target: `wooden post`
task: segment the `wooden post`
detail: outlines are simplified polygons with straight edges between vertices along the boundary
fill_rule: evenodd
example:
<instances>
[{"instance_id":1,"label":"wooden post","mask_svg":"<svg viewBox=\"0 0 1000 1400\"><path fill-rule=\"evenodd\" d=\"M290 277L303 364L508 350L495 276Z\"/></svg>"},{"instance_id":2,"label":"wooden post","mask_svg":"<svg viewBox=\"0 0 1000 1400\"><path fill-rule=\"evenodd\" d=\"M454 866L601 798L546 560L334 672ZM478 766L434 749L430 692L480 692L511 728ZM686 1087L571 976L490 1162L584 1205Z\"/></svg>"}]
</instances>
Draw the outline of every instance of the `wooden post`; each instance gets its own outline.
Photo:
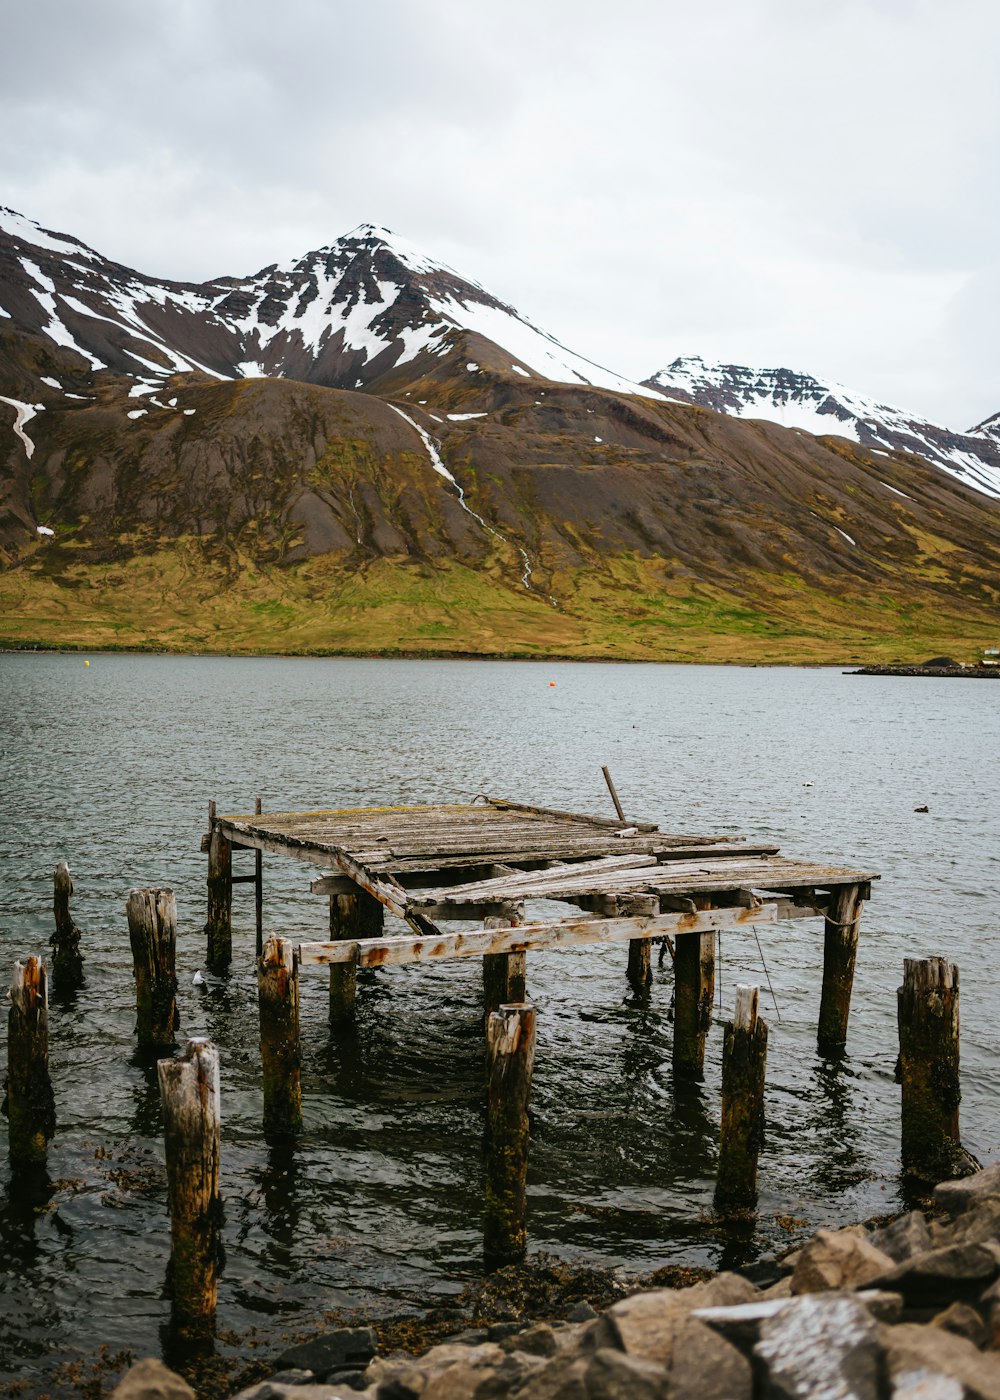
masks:
<instances>
[{"instance_id":1,"label":"wooden post","mask_svg":"<svg viewBox=\"0 0 1000 1400\"><path fill-rule=\"evenodd\" d=\"M505 1003L516 1004L524 1002L526 994L526 954L524 950L505 953L483 955L483 979L484 1021ZM510 908L510 913L486 916L483 921L485 929L516 927L523 921L523 905Z\"/></svg>"},{"instance_id":2,"label":"wooden post","mask_svg":"<svg viewBox=\"0 0 1000 1400\"><path fill-rule=\"evenodd\" d=\"M331 964L329 975L329 1020L332 1025L341 1024L353 1018L356 1000L356 963ZM359 935L358 922L358 896L351 894L330 895L330 912L329 927L331 940L346 941L357 939Z\"/></svg>"},{"instance_id":3,"label":"wooden post","mask_svg":"<svg viewBox=\"0 0 1000 1400\"><path fill-rule=\"evenodd\" d=\"M255 901L256 951L258 958L262 955L263 947L263 853L258 847L255 851ZM254 815L260 815L262 811L262 798L258 795L255 799Z\"/></svg>"},{"instance_id":4,"label":"wooden post","mask_svg":"<svg viewBox=\"0 0 1000 1400\"><path fill-rule=\"evenodd\" d=\"M14 961L8 1021L8 1061L5 1106L9 1121L9 1154L12 1162L18 1165L45 1163L48 1142L55 1132L55 1107L48 1067L48 995L45 963L39 958L29 956L24 962Z\"/></svg>"},{"instance_id":5,"label":"wooden post","mask_svg":"<svg viewBox=\"0 0 1000 1400\"><path fill-rule=\"evenodd\" d=\"M904 980L897 993L898 1024L900 1053L902 1166L905 1174L933 1183L970 1174L979 1166L961 1146L959 1123L960 1087L959 968L942 957L904 960Z\"/></svg>"},{"instance_id":6,"label":"wooden post","mask_svg":"<svg viewBox=\"0 0 1000 1400\"><path fill-rule=\"evenodd\" d=\"M674 960L675 994L673 1053L673 1068L677 1078L703 1079L706 1038L711 1021L715 973L715 930L677 935Z\"/></svg>"},{"instance_id":7,"label":"wooden post","mask_svg":"<svg viewBox=\"0 0 1000 1400\"><path fill-rule=\"evenodd\" d=\"M212 972L220 974L228 971L232 958L232 845L222 833L216 821L216 804L209 802L210 832L208 874L208 915L206 924L207 944L207 965Z\"/></svg>"},{"instance_id":8,"label":"wooden post","mask_svg":"<svg viewBox=\"0 0 1000 1400\"><path fill-rule=\"evenodd\" d=\"M298 962L292 941L283 938L269 937L257 965L264 1108L263 1125L266 1134L278 1136L297 1133L302 1127L299 1032L299 989Z\"/></svg>"},{"instance_id":9,"label":"wooden post","mask_svg":"<svg viewBox=\"0 0 1000 1400\"><path fill-rule=\"evenodd\" d=\"M846 1044L847 1029L854 975L859 928L863 905L860 885L843 885L832 889L825 921L823 979L818 1031L818 1048L821 1055L840 1056Z\"/></svg>"},{"instance_id":10,"label":"wooden post","mask_svg":"<svg viewBox=\"0 0 1000 1400\"><path fill-rule=\"evenodd\" d=\"M758 1158L764 1131L764 1093L768 1028L759 1017L759 986L737 985L733 1020L726 1025L723 1051L721 1129L715 1201L717 1207L748 1207L756 1203Z\"/></svg>"},{"instance_id":11,"label":"wooden post","mask_svg":"<svg viewBox=\"0 0 1000 1400\"><path fill-rule=\"evenodd\" d=\"M132 888L126 906L136 985L137 1034L140 1047L162 1048L172 1046L179 1021L176 1005L177 980L175 973L176 933L176 906L174 894L170 889L141 890Z\"/></svg>"},{"instance_id":12,"label":"wooden post","mask_svg":"<svg viewBox=\"0 0 1000 1400\"><path fill-rule=\"evenodd\" d=\"M526 1190L529 1138L528 1104L536 1040L536 1008L523 1003L503 1005L489 1015L486 1023L488 1112L484 1240L484 1261L487 1272L522 1260L526 1251Z\"/></svg>"},{"instance_id":13,"label":"wooden post","mask_svg":"<svg viewBox=\"0 0 1000 1400\"><path fill-rule=\"evenodd\" d=\"M83 959L80 949L80 932L71 915L69 905L70 896L73 892L73 884L67 862L60 861L54 871L54 905L55 931L49 940L53 950L52 965L53 984L59 988L79 987L83 981Z\"/></svg>"},{"instance_id":14,"label":"wooden post","mask_svg":"<svg viewBox=\"0 0 1000 1400\"><path fill-rule=\"evenodd\" d=\"M157 1067L163 1113L169 1209L171 1218L171 1246L172 1314L175 1330L183 1336L204 1336L213 1333L217 1300L221 1206L219 1191L220 1136L220 1096L218 1051L208 1038L191 1039L178 1059L159 1060Z\"/></svg>"},{"instance_id":15,"label":"wooden post","mask_svg":"<svg viewBox=\"0 0 1000 1400\"><path fill-rule=\"evenodd\" d=\"M635 991L641 993L647 990L652 980L651 955L651 939L630 939L628 956L627 977ZM624 916L657 915L660 911L660 901L656 895L646 896L623 896L617 900L617 912Z\"/></svg>"}]
</instances>

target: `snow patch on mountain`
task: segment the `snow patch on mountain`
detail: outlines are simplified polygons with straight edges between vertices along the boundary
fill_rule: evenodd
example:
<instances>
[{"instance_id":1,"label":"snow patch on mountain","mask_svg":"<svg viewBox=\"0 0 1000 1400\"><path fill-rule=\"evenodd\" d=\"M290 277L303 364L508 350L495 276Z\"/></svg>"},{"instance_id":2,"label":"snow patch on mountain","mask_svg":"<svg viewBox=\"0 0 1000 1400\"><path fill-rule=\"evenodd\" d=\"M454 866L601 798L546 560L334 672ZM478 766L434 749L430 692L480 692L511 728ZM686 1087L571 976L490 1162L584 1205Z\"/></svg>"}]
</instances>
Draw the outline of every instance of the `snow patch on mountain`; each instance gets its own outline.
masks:
<instances>
[{"instance_id":1,"label":"snow patch on mountain","mask_svg":"<svg viewBox=\"0 0 1000 1400\"><path fill-rule=\"evenodd\" d=\"M25 424L41 410L44 406L31 404L8 397L0 396L0 401L14 408L15 414L13 429L23 444L27 458L31 458L35 449L35 445L25 431Z\"/></svg>"}]
</instances>

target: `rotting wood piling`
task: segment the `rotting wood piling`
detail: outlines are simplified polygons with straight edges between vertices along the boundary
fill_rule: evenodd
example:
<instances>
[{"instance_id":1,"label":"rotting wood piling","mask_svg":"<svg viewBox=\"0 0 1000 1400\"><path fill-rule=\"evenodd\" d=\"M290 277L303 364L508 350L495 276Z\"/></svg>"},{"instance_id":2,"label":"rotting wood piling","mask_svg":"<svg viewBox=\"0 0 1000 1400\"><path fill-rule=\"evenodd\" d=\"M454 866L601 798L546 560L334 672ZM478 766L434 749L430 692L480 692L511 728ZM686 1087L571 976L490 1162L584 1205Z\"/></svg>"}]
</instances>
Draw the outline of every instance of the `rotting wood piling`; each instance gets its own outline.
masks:
<instances>
[{"instance_id":1,"label":"rotting wood piling","mask_svg":"<svg viewBox=\"0 0 1000 1400\"><path fill-rule=\"evenodd\" d=\"M825 912L823 977L817 1041L820 1055L838 1057L845 1048L858 942L860 922L868 886L859 884L845 884L832 889Z\"/></svg>"},{"instance_id":2,"label":"rotting wood piling","mask_svg":"<svg viewBox=\"0 0 1000 1400\"><path fill-rule=\"evenodd\" d=\"M758 1159L764 1136L764 1099L768 1029L759 1015L759 986L737 985L733 1020L726 1024L723 1053L720 1145L715 1194L715 1207L720 1210L749 1208L756 1203Z\"/></svg>"},{"instance_id":3,"label":"rotting wood piling","mask_svg":"<svg viewBox=\"0 0 1000 1400\"><path fill-rule=\"evenodd\" d=\"M6 1099L5 1103L9 1124L9 1156L15 1167L42 1164L46 1161L48 1143L54 1134L56 1124L54 1099L48 1066L49 1042L47 973L43 960L34 956L15 961L9 997Z\"/></svg>"},{"instance_id":4,"label":"rotting wood piling","mask_svg":"<svg viewBox=\"0 0 1000 1400\"><path fill-rule=\"evenodd\" d=\"M302 1129L302 1105L300 1068L298 959L291 940L271 937L266 940L258 965L258 991L263 1091L263 1123L265 1134L271 1137L293 1135Z\"/></svg>"},{"instance_id":5,"label":"rotting wood piling","mask_svg":"<svg viewBox=\"0 0 1000 1400\"><path fill-rule=\"evenodd\" d=\"M138 1042L141 1048L160 1049L174 1046L179 1020L176 1004L177 981L175 968L176 946L176 901L171 889L133 889L128 896L126 908L135 974Z\"/></svg>"},{"instance_id":6,"label":"rotting wood piling","mask_svg":"<svg viewBox=\"0 0 1000 1400\"><path fill-rule=\"evenodd\" d=\"M220 1254L221 1203L219 1189L221 1118L218 1050L207 1038L189 1040L181 1057L159 1061L157 1067L163 1114L168 1193L171 1227L171 1268L172 1320L175 1332L183 1338L203 1338L214 1333Z\"/></svg>"},{"instance_id":7,"label":"rotting wood piling","mask_svg":"<svg viewBox=\"0 0 1000 1400\"><path fill-rule=\"evenodd\" d=\"M216 807L213 801L209 805L208 880L208 910L205 930L207 937L207 964L212 973L223 974L228 970L232 959L232 843L216 819Z\"/></svg>"},{"instance_id":8,"label":"rotting wood piling","mask_svg":"<svg viewBox=\"0 0 1000 1400\"><path fill-rule=\"evenodd\" d=\"M943 957L904 960L904 980L897 993L899 1044L899 1076L902 1087L901 1120L901 1155L904 1174L929 1183L968 1175L980 1166L961 1145L959 1121L960 1078L959 968Z\"/></svg>"},{"instance_id":9,"label":"rotting wood piling","mask_svg":"<svg viewBox=\"0 0 1000 1400\"><path fill-rule=\"evenodd\" d=\"M678 1078L700 1080L704 1077L704 1063L706 1040L711 1023L715 981L715 931L711 929L705 932L684 934L677 937L674 961L675 987L673 1058L674 1073Z\"/></svg>"},{"instance_id":10,"label":"rotting wood piling","mask_svg":"<svg viewBox=\"0 0 1000 1400\"><path fill-rule=\"evenodd\" d=\"M54 896L53 905L55 930L50 939L52 950L52 978L54 987L61 990L76 988L82 985L84 978L83 967L84 961L80 947L81 932L71 916L69 900L74 888L68 865L64 859L58 863L54 872Z\"/></svg>"},{"instance_id":11,"label":"rotting wood piling","mask_svg":"<svg viewBox=\"0 0 1000 1400\"><path fill-rule=\"evenodd\" d=\"M484 1010L484 1022L505 1003L523 1003L526 996L526 950L520 949L515 951L484 954L482 962ZM484 929L514 928L523 924L523 906L512 907L509 914L488 915L484 919Z\"/></svg>"},{"instance_id":12,"label":"rotting wood piling","mask_svg":"<svg viewBox=\"0 0 1000 1400\"><path fill-rule=\"evenodd\" d=\"M524 1259L527 1243L526 1194L529 1142L528 1105L536 1042L536 1012L532 1004L505 1004L489 1014L486 1024L487 1090L486 1180L484 1224L484 1266L489 1272Z\"/></svg>"}]
</instances>

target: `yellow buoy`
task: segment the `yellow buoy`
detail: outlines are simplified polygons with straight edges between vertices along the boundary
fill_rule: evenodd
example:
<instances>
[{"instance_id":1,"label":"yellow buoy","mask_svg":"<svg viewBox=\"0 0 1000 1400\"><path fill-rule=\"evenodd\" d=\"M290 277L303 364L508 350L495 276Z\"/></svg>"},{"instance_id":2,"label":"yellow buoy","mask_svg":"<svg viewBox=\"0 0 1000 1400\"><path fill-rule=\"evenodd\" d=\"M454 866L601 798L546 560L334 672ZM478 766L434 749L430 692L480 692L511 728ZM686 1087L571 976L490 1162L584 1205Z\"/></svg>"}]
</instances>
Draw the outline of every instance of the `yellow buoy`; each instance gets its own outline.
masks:
<instances>
[{"instance_id":1,"label":"yellow buoy","mask_svg":"<svg viewBox=\"0 0 1000 1400\"><path fill-rule=\"evenodd\" d=\"M84 660L84 666L89 668L90 664L89 660Z\"/></svg>"}]
</instances>

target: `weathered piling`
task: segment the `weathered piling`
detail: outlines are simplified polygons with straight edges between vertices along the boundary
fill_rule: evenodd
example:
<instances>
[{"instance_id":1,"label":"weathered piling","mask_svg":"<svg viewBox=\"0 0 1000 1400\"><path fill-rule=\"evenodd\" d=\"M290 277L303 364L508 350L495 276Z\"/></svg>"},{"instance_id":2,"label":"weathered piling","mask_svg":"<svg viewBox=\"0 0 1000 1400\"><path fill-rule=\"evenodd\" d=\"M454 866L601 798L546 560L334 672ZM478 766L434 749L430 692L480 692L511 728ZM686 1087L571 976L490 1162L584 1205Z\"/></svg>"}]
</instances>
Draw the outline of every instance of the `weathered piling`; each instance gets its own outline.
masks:
<instances>
[{"instance_id":1,"label":"weathered piling","mask_svg":"<svg viewBox=\"0 0 1000 1400\"><path fill-rule=\"evenodd\" d=\"M721 1129L715 1200L717 1208L752 1206L756 1200L758 1159L764 1132L764 1094L768 1029L759 1015L759 987L737 985L733 1020L726 1025L723 1051Z\"/></svg>"},{"instance_id":2,"label":"weathered piling","mask_svg":"<svg viewBox=\"0 0 1000 1400\"><path fill-rule=\"evenodd\" d=\"M484 1020L506 1003L516 1004L524 1002L526 994L526 951L519 951L483 955L483 983ZM523 906L511 906L505 913L486 916L483 921L484 929L498 929L518 926L523 920Z\"/></svg>"},{"instance_id":3,"label":"weathered piling","mask_svg":"<svg viewBox=\"0 0 1000 1400\"><path fill-rule=\"evenodd\" d=\"M256 951L258 958L262 955L263 947L263 851L258 847L255 851L255 911ZM254 809L255 815L262 815L262 797L256 796Z\"/></svg>"},{"instance_id":4,"label":"weathered piling","mask_svg":"<svg viewBox=\"0 0 1000 1400\"><path fill-rule=\"evenodd\" d=\"M330 939L338 942L381 937L384 924L384 906L365 890L358 888L354 893L330 895ZM332 1025L348 1021L354 1016L356 1000L356 965L352 962L330 965L329 1018Z\"/></svg>"},{"instance_id":5,"label":"weathered piling","mask_svg":"<svg viewBox=\"0 0 1000 1400\"><path fill-rule=\"evenodd\" d=\"M711 1022L715 975L715 932L680 933L677 937L674 958L675 988L674 1031L672 1059L675 1076L682 1078L703 1079L706 1038Z\"/></svg>"},{"instance_id":6,"label":"weathered piling","mask_svg":"<svg viewBox=\"0 0 1000 1400\"><path fill-rule=\"evenodd\" d=\"M48 1066L48 992L45 963L39 958L29 957L23 961L15 961L9 996L7 1074L5 1106L9 1122L9 1156L17 1166L45 1162L48 1142L55 1132L55 1107Z\"/></svg>"},{"instance_id":7,"label":"weathered piling","mask_svg":"<svg viewBox=\"0 0 1000 1400\"><path fill-rule=\"evenodd\" d=\"M177 978L175 972L176 932L176 901L171 889L134 889L130 891L126 906L136 985L137 1035L140 1047L160 1048L172 1046L179 1021L176 1005Z\"/></svg>"},{"instance_id":8,"label":"weathered piling","mask_svg":"<svg viewBox=\"0 0 1000 1400\"><path fill-rule=\"evenodd\" d=\"M841 1055L846 1044L848 1020L853 983L860 922L867 886L852 884L835 887L831 892L825 915L823 977L818 1029L818 1047L820 1054L830 1056Z\"/></svg>"},{"instance_id":9,"label":"weathered piling","mask_svg":"<svg viewBox=\"0 0 1000 1400\"><path fill-rule=\"evenodd\" d=\"M205 930L207 937L207 964L211 971L220 974L228 970L232 959L232 849L230 841L223 834L216 820L216 805L214 801L209 803L209 820L210 824L208 862L208 906Z\"/></svg>"},{"instance_id":10,"label":"weathered piling","mask_svg":"<svg viewBox=\"0 0 1000 1400\"><path fill-rule=\"evenodd\" d=\"M206 1037L189 1040L180 1058L160 1060L157 1067L163 1113L169 1211L171 1220L171 1258L172 1318L175 1330L182 1336L202 1337L214 1331L220 1252L221 1203L219 1193L220 1135L220 1094L218 1050Z\"/></svg>"},{"instance_id":11,"label":"weathered piling","mask_svg":"<svg viewBox=\"0 0 1000 1400\"><path fill-rule=\"evenodd\" d=\"M263 1126L266 1134L276 1136L294 1134L302 1128L299 1027L299 973L297 956L292 941L283 938L269 937L257 965L263 1090Z\"/></svg>"},{"instance_id":12,"label":"weathered piling","mask_svg":"<svg viewBox=\"0 0 1000 1400\"><path fill-rule=\"evenodd\" d=\"M959 1128L960 1074L959 968L942 957L925 959L904 959L904 980L897 993L899 1044L899 1075L902 1087L901 1122L901 1152L903 1173L930 1182L967 1175L979 1166L962 1147Z\"/></svg>"},{"instance_id":13,"label":"weathered piling","mask_svg":"<svg viewBox=\"0 0 1000 1400\"><path fill-rule=\"evenodd\" d=\"M536 1039L536 1011L530 1003L504 1004L488 1016L486 1026L487 1066L487 1118L484 1238L484 1261L487 1272L522 1260L526 1251L526 1191L529 1139L528 1105Z\"/></svg>"},{"instance_id":14,"label":"weathered piling","mask_svg":"<svg viewBox=\"0 0 1000 1400\"><path fill-rule=\"evenodd\" d=\"M650 938L630 939L627 969L627 979L635 991L641 993L647 990L652 980L651 943ZM633 895L620 898L617 902L618 906L617 912L625 916L654 916L660 913L660 902L656 895Z\"/></svg>"},{"instance_id":15,"label":"weathered piling","mask_svg":"<svg viewBox=\"0 0 1000 1400\"><path fill-rule=\"evenodd\" d=\"M70 912L69 900L74 888L68 865L65 861L60 861L54 871L54 904L55 931L49 939L52 950L52 977L54 986L61 988L79 987L83 981L83 958L80 947L81 933Z\"/></svg>"}]
</instances>

